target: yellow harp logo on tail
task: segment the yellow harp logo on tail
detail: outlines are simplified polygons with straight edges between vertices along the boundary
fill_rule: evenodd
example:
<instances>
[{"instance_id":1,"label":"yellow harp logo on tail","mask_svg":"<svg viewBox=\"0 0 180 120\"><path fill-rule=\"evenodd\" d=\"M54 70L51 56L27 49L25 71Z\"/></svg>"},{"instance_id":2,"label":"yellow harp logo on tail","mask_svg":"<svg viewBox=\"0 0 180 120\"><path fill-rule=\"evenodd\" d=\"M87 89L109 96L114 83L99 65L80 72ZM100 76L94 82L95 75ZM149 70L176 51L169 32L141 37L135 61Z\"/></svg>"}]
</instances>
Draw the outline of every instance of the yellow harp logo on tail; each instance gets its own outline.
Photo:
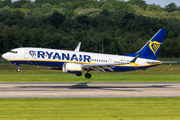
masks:
<instances>
[{"instance_id":1,"label":"yellow harp logo on tail","mask_svg":"<svg viewBox=\"0 0 180 120\"><path fill-rule=\"evenodd\" d=\"M156 42L158 41L152 41L154 42L150 41L149 46L152 51L154 54L155 55L159 48L162 43Z\"/></svg>"}]
</instances>

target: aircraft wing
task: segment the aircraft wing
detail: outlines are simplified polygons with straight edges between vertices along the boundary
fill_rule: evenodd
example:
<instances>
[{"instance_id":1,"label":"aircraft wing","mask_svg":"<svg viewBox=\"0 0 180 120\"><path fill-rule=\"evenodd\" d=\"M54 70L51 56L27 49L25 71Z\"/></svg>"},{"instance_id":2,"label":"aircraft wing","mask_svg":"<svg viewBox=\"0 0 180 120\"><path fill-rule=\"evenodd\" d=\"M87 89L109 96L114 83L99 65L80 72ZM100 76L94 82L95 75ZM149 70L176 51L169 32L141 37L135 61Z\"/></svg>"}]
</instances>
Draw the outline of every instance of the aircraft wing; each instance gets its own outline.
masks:
<instances>
[{"instance_id":1,"label":"aircraft wing","mask_svg":"<svg viewBox=\"0 0 180 120\"><path fill-rule=\"evenodd\" d=\"M107 69L113 72L115 70L111 69L115 67L115 65L124 65L128 63L121 63L123 64L117 63L119 64L115 63L117 64L83 64L82 63L83 69L88 70L101 71L106 72L105 69Z\"/></svg>"}]
</instances>

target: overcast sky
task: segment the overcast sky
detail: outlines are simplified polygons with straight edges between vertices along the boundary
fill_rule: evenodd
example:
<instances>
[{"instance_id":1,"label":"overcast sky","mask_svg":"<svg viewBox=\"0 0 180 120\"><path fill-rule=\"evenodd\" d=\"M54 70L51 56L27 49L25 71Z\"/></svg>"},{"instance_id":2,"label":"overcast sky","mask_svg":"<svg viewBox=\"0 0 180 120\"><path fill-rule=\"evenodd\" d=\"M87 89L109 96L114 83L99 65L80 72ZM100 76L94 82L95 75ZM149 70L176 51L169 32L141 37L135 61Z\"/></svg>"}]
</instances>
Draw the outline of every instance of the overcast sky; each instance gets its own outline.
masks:
<instances>
[{"instance_id":1,"label":"overcast sky","mask_svg":"<svg viewBox=\"0 0 180 120\"><path fill-rule=\"evenodd\" d=\"M180 0L143 0L146 1L147 4L154 4L162 6L160 7L165 7L165 5L169 5L168 4L173 2L178 6L180 6ZM19 1L17 0L11 0L14 1ZM32 0L30 1L34 1L36 0ZM127 1L129 0L125 0L123 1Z\"/></svg>"},{"instance_id":2,"label":"overcast sky","mask_svg":"<svg viewBox=\"0 0 180 120\"><path fill-rule=\"evenodd\" d=\"M169 5L168 4L173 2L178 6L180 6L180 0L143 0L146 1L147 4L154 4L162 6L160 7L165 7L165 5ZM129 0L125 0L123 1L127 1Z\"/></svg>"}]
</instances>

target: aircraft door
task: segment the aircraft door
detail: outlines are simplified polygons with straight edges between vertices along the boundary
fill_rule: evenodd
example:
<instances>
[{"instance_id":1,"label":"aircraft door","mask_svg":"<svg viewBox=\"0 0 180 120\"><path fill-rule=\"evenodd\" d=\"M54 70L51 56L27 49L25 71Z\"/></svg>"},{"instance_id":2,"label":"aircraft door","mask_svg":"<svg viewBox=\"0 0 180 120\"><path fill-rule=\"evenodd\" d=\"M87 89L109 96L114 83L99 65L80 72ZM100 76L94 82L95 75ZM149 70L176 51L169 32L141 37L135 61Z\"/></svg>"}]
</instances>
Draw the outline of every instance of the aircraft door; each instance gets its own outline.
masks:
<instances>
[{"instance_id":1,"label":"aircraft door","mask_svg":"<svg viewBox=\"0 0 180 120\"><path fill-rule=\"evenodd\" d=\"M28 59L28 50L26 48L24 51L24 58L27 59Z\"/></svg>"}]
</instances>

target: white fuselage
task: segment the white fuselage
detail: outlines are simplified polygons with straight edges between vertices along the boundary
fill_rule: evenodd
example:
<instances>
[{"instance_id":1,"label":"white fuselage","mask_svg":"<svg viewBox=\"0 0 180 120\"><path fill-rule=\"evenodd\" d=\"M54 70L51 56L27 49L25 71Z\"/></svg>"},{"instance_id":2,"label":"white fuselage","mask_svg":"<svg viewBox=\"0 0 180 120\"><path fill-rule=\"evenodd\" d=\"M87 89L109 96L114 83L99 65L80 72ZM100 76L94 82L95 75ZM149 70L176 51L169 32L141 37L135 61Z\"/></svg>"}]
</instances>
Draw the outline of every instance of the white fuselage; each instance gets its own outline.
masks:
<instances>
[{"instance_id":1,"label":"white fuselage","mask_svg":"<svg viewBox=\"0 0 180 120\"><path fill-rule=\"evenodd\" d=\"M137 58L134 65L130 63L131 61L134 57L118 55L101 54L97 53L81 52L80 52L65 50L50 49L44 48L35 48L26 47L22 48L18 48L11 50L11 51L4 54L3 53L3 58L4 58L9 61L14 63L21 64L39 65L57 67L62 67L64 63L68 63L87 64L108 64L106 65L112 64L116 64L114 70L115 71L120 71L137 70L137 68L141 69L156 65L157 64L148 64L149 61L153 62L157 62L156 60L152 60L140 58Z\"/></svg>"}]
</instances>

